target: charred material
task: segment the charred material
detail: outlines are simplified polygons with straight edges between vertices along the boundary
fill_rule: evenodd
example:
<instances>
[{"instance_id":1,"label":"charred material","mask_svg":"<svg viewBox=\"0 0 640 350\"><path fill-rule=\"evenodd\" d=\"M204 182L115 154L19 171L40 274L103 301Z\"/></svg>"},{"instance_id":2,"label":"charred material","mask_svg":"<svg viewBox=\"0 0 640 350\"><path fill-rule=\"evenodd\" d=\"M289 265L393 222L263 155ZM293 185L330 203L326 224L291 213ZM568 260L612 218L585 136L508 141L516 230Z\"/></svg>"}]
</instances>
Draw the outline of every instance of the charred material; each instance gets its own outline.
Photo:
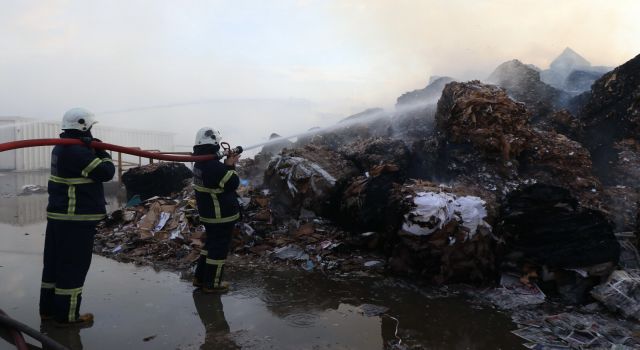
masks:
<instances>
[{"instance_id":1,"label":"charred material","mask_svg":"<svg viewBox=\"0 0 640 350\"><path fill-rule=\"evenodd\" d=\"M593 85L589 101L580 113L580 119L584 122L585 128L583 143L592 153L598 175L602 178L607 176L610 161L616 158L617 153L613 148L615 142L630 138L637 139L640 132L640 54L634 58L598 79Z\"/></svg>"},{"instance_id":2,"label":"charred material","mask_svg":"<svg viewBox=\"0 0 640 350\"><path fill-rule=\"evenodd\" d=\"M408 169L410 164L410 154L409 150L404 142L400 140L395 140L387 138L373 138L371 139L359 140L342 147L339 151L345 158L351 161L357 166L361 173L369 172L374 167L385 164L392 164L396 165L400 173L404 174L406 169Z\"/></svg>"},{"instance_id":3,"label":"charred material","mask_svg":"<svg viewBox=\"0 0 640 350\"><path fill-rule=\"evenodd\" d=\"M406 211L400 192L402 182L399 167L393 164L385 164L374 167L369 171L368 176L360 176L352 180L342 194L340 201L340 217L339 222L346 228L356 232L376 231L390 236L396 232L400 226L403 215Z\"/></svg>"},{"instance_id":4,"label":"charred material","mask_svg":"<svg viewBox=\"0 0 640 350\"><path fill-rule=\"evenodd\" d=\"M497 233L505 242L511 258L517 257L519 265L529 263L538 266L546 266L552 270L572 268L581 268L606 263L617 264L620 253L620 247L613 233L613 225L606 217L605 213L597 210L581 207L568 190L560 187L542 184L528 185L509 194L502 208Z\"/></svg>"},{"instance_id":5,"label":"charred material","mask_svg":"<svg viewBox=\"0 0 640 350\"><path fill-rule=\"evenodd\" d=\"M130 198L137 194L144 200L156 196L168 196L175 192L181 191L187 184L189 179L193 177L193 173L182 163L167 162L160 162L130 169L123 174L122 179L127 191L127 197Z\"/></svg>"}]
</instances>

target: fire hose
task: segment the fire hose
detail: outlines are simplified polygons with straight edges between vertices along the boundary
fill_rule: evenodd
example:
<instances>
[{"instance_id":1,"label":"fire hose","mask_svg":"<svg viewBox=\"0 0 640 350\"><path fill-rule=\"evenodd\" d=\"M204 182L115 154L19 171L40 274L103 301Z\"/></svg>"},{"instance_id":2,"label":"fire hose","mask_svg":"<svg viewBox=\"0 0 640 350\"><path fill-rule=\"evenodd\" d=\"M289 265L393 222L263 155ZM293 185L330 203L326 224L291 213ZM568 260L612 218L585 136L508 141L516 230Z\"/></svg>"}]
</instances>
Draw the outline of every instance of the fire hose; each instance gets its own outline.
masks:
<instances>
[{"instance_id":1,"label":"fire hose","mask_svg":"<svg viewBox=\"0 0 640 350\"><path fill-rule=\"evenodd\" d=\"M41 343L44 348L55 350L68 350L68 348L60 344L54 340L34 329L9 317L0 309L0 326L5 327L9 332L13 338L14 344L20 350L26 350L30 348L25 341L22 333L30 336Z\"/></svg>"},{"instance_id":2,"label":"fire hose","mask_svg":"<svg viewBox=\"0 0 640 350\"><path fill-rule=\"evenodd\" d=\"M218 157L215 155L180 155L146 151L134 148L121 146L97 141L91 141L89 145L79 139L73 139L60 138L56 139L39 139L12 141L0 144L0 152L23 148L43 146L68 145L85 145L93 148L118 152L146 158L150 158L159 160L179 162L191 162L211 160ZM26 349L26 343L20 332L24 333L40 341L49 348L54 349L66 349L66 348L47 337L23 324L10 318L0 310L0 324L8 328L16 346L20 349ZM238 146L232 149L228 143L222 142L220 145L223 150L222 155L227 156L234 154L237 155L243 152L242 147Z\"/></svg>"},{"instance_id":3,"label":"fire hose","mask_svg":"<svg viewBox=\"0 0 640 350\"><path fill-rule=\"evenodd\" d=\"M216 155L201 155L197 156L189 155L181 155L169 154L158 152L153 152L96 141L92 141L88 146L94 148L113 151L142 157L168 161L181 162L194 162L215 159ZM22 148L43 146L64 145L85 145L85 143L79 139L63 138L57 139L38 139L13 141L0 144L0 152ZM222 142L223 155L235 154L239 154L243 151L242 147L238 146L232 149L228 143Z\"/></svg>"}]
</instances>

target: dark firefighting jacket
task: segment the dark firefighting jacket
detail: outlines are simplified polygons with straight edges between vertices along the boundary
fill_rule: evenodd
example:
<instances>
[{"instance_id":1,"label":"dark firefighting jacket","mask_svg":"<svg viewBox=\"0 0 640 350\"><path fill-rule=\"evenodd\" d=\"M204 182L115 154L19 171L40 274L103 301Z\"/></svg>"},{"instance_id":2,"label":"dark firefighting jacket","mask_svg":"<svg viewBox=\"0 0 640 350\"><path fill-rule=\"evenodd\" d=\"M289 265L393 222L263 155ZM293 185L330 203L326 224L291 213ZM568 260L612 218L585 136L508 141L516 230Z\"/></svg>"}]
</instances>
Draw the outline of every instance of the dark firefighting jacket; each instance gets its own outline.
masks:
<instances>
[{"instance_id":1,"label":"dark firefighting jacket","mask_svg":"<svg viewBox=\"0 0 640 350\"><path fill-rule=\"evenodd\" d=\"M224 223L233 222L239 219L239 205L236 192L235 192L239 185L239 178L233 166L228 166L222 163L218 159L194 163L194 187L198 209L200 216L200 221L204 223Z\"/></svg>"},{"instance_id":2,"label":"dark firefighting jacket","mask_svg":"<svg viewBox=\"0 0 640 350\"><path fill-rule=\"evenodd\" d=\"M54 220L77 221L97 221L103 219L106 215L106 205L104 194L103 182L107 182L113 178L115 171L114 165L109 154L103 150L92 149L85 145L56 145L52 151L51 166L51 173L48 184L49 201L47 209L47 217ZM69 137L62 133L61 138Z\"/></svg>"}]
</instances>

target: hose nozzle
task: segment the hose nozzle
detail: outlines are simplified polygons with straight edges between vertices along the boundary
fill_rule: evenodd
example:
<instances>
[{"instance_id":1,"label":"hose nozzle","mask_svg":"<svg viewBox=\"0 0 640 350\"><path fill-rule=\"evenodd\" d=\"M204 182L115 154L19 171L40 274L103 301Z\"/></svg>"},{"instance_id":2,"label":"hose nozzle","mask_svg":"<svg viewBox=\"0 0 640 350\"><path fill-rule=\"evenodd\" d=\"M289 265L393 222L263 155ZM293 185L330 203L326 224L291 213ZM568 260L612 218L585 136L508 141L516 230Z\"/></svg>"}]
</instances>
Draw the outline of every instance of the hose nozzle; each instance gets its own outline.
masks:
<instances>
[{"instance_id":1,"label":"hose nozzle","mask_svg":"<svg viewBox=\"0 0 640 350\"><path fill-rule=\"evenodd\" d=\"M221 142L221 146L223 150L222 154L225 156L236 155L240 155L243 151L243 147L239 146L235 147L236 148L231 148L229 144L225 142Z\"/></svg>"}]
</instances>

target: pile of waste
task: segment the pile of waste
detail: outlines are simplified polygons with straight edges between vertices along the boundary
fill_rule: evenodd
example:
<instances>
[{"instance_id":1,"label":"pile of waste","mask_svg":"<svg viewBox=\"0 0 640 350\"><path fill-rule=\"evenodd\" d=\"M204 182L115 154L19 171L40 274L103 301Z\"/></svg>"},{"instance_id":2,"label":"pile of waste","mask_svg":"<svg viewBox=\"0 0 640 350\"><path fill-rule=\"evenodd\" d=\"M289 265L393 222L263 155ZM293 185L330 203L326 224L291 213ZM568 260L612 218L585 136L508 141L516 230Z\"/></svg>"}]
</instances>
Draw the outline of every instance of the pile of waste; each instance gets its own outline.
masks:
<instances>
[{"instance_id":1,"label":"pile of waste","mask_svg":"<svg viewBox=\"0 0 640 350\"><path fill-rule=\"evenodd\" d=\"M198 258L200 249L204 244L204 228L197 224L197 212L191 186L188 186L179 193L171 197L152 197L141 203L114 211L109 216L98 228L98 232L95 237L94 252L101 255L123 262L131 262L141 265L151 265L158 268L172 270L189 268Z\"/></svg>"},{"instance_id":2,"label":"pile of waste","mask_svg":"<svg viewBox=\"0 0 640 350\"><path fill-rule=\"evenodd\" d=\"M168 196L183 189L187 184L189 179L193 177L191 170L181 163L169 162L160 162L130 169L123 174L122 179L127 191L128 198L138 195L143 199L147 199L156 196Z\"/></svg>"},{"instance_id":3,"label":"pile of waste","mask_svg":"<svg viewBox=\"0 0 640 350\"><path fill-rule=\"evenodd\" d=\"M500 87L478 81L456 82L449 78L434 79L426 88L400 96L394 114L374 108L344 119L332 129L318 129L294 141L275 141L251 159L243 159L238 166L242 186L238 196L244 212L235 230L232 249L235 254L296 266L303 269L355 273L386 273L409 276L434 284L463 282L490 287L480 294L497 306L511 311L523 327L517 334L528 340L528 347L539 349L637 346L636 331L617 330L624 323L606 312L638 319L639 283L637 257L639 218L640 118L640 55L596 80L591 91L580 95L561 89L571 71L597 72L599 68L580 65L567 70L559 62L553 70L563 70L561 85L548 86L550 73L516 61L506 62L491 76ZM153 170L130 170L140 174L137 188L127 185L130 194L141 194L143 201L112 213L98 231L95 252L115 259L173 269L190 269L204 242L204 228L200 225L191 187L182 188L188 176L171 175L174 188L146 188ZM602 308L562 310L550 308L554 302L585 305L596 300ZM175 169L171 164L153 167Z\"/></svg>"},{"instance_id":4,"label":"pile of waste","mask_svg":"<svg viewBox=\"0 0 640 350\"><path fill-rule=\"evenodd\" d=\"M524 64L518 60L512 60L499 65L493 73L488 77L487 82L494 83L503 88L515 99L525 104L532 115L532 120L534 124L542 124L569 99L569 94L566 92L543 83L540 78L540 73L535 67Z\"/></svg>"}]
</instances>

